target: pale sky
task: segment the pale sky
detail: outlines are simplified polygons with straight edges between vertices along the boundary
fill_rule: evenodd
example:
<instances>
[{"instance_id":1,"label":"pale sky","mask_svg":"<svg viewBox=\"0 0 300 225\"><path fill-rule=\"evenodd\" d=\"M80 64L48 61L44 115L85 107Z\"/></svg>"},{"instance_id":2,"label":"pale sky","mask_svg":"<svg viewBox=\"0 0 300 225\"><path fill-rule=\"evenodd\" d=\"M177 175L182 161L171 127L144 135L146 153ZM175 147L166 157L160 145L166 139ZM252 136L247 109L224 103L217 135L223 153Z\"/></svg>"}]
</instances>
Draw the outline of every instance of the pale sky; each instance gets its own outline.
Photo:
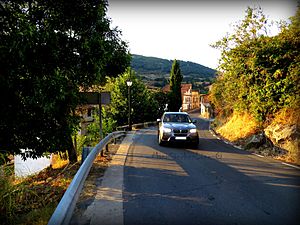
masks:
<instances>
[{"instance_id":1,"label":"pale sky","mask_svg":"<svg viewBox=\"0 0 300 225\"><path fill-rule=\"evenodd\" d=\"M265 15L271 20L283 20L288 21L289 17L294 16L298 5L296 0L229 0L203 0L142 0L108 0L108 15L112 20L112 27L118 27L122 32L122 39L128 42L130 53L169 59L175 59L195 62L214 69L217 67L220 55L219 51L209 46L224 37L231 29L230 25L244 18L245 12L247 6L261 6Z\"/></svg>"}]
</instances>

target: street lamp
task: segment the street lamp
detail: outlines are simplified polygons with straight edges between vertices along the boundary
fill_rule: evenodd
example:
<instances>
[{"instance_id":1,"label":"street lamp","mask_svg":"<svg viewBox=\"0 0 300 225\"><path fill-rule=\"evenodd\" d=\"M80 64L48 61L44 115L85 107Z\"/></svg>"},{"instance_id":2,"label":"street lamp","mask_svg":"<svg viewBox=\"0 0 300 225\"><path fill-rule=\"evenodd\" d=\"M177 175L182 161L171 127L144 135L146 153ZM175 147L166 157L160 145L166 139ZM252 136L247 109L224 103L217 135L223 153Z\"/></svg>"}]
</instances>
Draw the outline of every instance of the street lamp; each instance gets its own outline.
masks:
<instances>
[{"instance_id":1,"label":"street lamp","mask_svg":"<svg viewBox=\"0 0 300 225\"><path fill-rule=\"evenodd\" d=\"M128 115L128 130L130 131L132 130L131 117L131 96L130 87L132 86L132 82L131 80L127 80L126 83L128 87L128 104L129 108Z\"/></svg>"}]
</instances>

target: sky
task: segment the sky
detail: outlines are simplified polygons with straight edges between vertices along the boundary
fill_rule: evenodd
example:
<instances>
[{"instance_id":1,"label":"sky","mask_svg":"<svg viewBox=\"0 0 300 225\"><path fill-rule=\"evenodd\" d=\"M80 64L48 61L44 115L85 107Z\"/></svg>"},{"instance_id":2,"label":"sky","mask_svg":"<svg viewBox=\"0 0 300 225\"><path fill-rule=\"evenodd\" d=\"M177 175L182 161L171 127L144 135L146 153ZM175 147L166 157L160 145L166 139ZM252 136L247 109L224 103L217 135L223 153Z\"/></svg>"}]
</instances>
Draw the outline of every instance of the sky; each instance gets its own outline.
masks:
<instances>
[{"instance_id":1,"label":"sky","mask_svg":"<svg viewBox=\"0 0 300 225\"><path fill-rule=\"evenodd\" d=\"M112 27L118 27L122 32L122 39L128 43L130 52L132 54L157 57L171 60L175 59L187 61L195 62L214 69L217 67L220 56L220 51L209 46L224 37L226 33L231 31L233 24L244 18L247 6L255 7L260 6L269 20L279 21L280 20L289 21L289 18L295 14L297 7L297 0L210 0L140 0L108 0L108 16L112 21ZM274 29L272 34L277 34Z\"/></svg>"}]
</instances>

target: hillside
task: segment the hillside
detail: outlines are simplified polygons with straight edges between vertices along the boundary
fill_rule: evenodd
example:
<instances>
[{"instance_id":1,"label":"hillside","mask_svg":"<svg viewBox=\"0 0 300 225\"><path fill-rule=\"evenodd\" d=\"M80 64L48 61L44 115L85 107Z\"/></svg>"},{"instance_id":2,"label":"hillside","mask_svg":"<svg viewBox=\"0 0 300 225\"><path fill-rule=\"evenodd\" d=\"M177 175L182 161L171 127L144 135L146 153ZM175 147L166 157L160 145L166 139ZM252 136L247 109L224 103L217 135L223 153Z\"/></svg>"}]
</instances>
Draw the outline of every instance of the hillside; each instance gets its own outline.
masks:
<instances>
[{"instance_id":1,"label":"hillside","mask_svg":"<svg viewBox=\"0 0 300 225\"><path fill-rule=\"evenodd\" d=\"M171 68L173 61L171 60L164 59L153 57L149 57L138 55L133 54L131 64L132 69L146 82L154 86L162 86L166 84L169 77ZM199 82L209 81L215 77L216 71L212 69L199 64L193 62L189 62L178 60L180 64L181 71L185 82L193 82L197 87L197 81L200 86Z\"/></svg>"}]
</instances>

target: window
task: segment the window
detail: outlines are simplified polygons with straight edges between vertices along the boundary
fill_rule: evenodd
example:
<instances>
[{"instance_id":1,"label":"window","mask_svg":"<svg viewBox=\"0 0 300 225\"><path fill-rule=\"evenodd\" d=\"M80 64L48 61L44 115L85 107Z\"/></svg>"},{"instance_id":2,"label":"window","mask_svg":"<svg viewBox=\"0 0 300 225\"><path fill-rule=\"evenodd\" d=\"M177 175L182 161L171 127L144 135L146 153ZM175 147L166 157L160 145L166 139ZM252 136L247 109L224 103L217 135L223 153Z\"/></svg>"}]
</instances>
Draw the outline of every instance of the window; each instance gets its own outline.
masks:
<instances>
[{"instance_id":1,"label":"window","mask_svg":"<svg viewBox=\"0 0 300 225\"><path fill-rule=\"evenodd\" d=\"M166 114L164 117L163 122L171 122L186 123L190 123L192 122L189 116L184 114Z\"/></svg>"}]
</instances>

